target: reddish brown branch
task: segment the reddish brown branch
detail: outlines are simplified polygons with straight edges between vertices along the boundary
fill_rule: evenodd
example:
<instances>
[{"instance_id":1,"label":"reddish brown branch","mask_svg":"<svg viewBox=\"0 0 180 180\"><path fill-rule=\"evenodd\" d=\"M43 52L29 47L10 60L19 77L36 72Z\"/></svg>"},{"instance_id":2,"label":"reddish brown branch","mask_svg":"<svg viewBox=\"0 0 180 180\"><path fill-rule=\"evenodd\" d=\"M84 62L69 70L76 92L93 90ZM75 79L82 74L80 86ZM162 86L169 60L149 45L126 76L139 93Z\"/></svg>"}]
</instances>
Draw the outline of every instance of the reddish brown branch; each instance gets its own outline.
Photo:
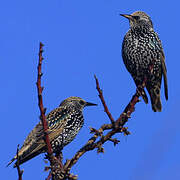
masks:
<instances>
[{"instance_id":1,"label":"reddish brown branch","mask_svg":"<svg viewBox=\"0 0 180 180\"><path fill-rule=\"evenodd\" d=\"M38 71L37 84L36 82L38 93L38 103L41 115L40 115L43 126L44 133L46 145L47 145L47 150L48 156L47 156L50 162L51 173L49 175L47 179L53 178L51 179L56 180L58 180L61 175L63 171L63 166L61 161L54 156L53 157L53 152L49 138L48 133L48 126L45 115L45 110L46 110L43 106L43 102L42 95L43 87L41 87L42 68L42 63L43 59L42 55L43 51L43 44L41 43L40 42L39 55L38 68L37 66Z\"/></svg>"},{"instance_id":2,"label":"reddish brown branch","mask_svg":"<svg viewBox=\"0 0 180 180\"><path fill-rule=\"evenodd\" d=\"M43 59L42 55L43 51L43 45L40 41L39 55L38 68L37 66L38 72L37 81L36 86L37 84L38 98L38 103L40 111L40 118L42 122L44 132L45 142L47 146L47 147L48 158L52 167L53 164L53 153L49 138L48 133L48 126L45 115L45 108L43 106L43 102L42 95L43 87L41 87L42 68L42 63ZM52 178L48 176L48 179Z\"/></svg>"},{"instance_id":3,"label":"reddish brown branch","mask_svg":"<svg viewBox=\"0 0 180 180\"><path fill-rule=\"evenodd\" d=\"M114 119L111 114L108 108L104 99L102 91L99 85L98 79L97 78L95 74L94 76L96 83L96 88L99 94L100 95L98 95L104 107L104 110L108 116L112 124L114 123Z\"/></svg>"},{"instance_id":4,"label":"reddish brown branch","mask_svg":"<svg viewBox=\"0 0 180 180\"><path fill-rule=\"evenodd\" d=\"M19 144L17 147L17 154L16 152L17 158L16 166L18 173L18 180L22 180L22 178L23 170L20 170L19 161Z\"/></svg>"},{"instance_id":5,"label":"reddish brown branch","mask_svg":"<svg viewBox=\"0 0 180 180\"><path fill-rule=\"evenodd\" d=\"M45 136L45 140L47 147L49 157L50 156L51 156L53 152L52 149L49 138L48 133L48 126L45 115L45 110L43 106L43 102L42 95L43 87L41 87L41 83L42 71L42 63L43 59L42 55L43 49L43 45L40 41L39 55L38 68L37 66L38 71L37 84L36 82L38 93L38 103L41 115L40 115L43 126Z\"/></svg>"}]
</instances>

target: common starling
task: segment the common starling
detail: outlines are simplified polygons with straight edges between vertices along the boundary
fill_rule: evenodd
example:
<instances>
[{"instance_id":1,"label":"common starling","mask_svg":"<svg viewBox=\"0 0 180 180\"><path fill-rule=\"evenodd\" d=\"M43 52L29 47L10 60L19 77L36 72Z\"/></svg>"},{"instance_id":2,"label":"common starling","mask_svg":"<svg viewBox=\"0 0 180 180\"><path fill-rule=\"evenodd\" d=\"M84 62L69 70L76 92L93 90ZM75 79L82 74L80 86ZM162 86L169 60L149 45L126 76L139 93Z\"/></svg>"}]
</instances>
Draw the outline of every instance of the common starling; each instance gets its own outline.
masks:
<instances>
[{"instance_id":1,"label":"common starling","mask_svg":"<svg viewBox=\"0 0 180 180\"><path fill-rule=\"evenodd\" d=\"M63 148L65 146L72 141L78 133L79 131L82 127L84 123L83 115L82 112L84 107L87 106L93 106L97 104L95 104L87 102L82 99L78 97L70 97L61 102L60 106L49 113L46 117L47 122L49 127L48 131L49 137L52 147L54 153L56 153L60 152ZM47 151L47 147L44 141L44 136L43 127L41 121L40 121L30 133L25 140L23 145L19 151L19 164L21 164L25 162L38 155ZM13 161L17 159L16 155L9 163L8 165L10 165ZM16 167L16 164L13 166Z\"/></svg>"},{"instance_id":2,"label":"common starling","mask_svg":"<svg viewBox=\"0 0 180 180\"><path fill-rule=\"evenodd\" d=\"M130 27L129 31L125 35L122 46L122 55L124 63L127 69L132 76L135 83L138 88L145 82L145 86L150 96L153 112L161 112L162 108L160 97L160 92L162 76L163 75L164 82L165 96L166 100L168 100L167 72L165 62L165 58L161 42L157 34L153 28L153 24L150 17L145 13L141 11L137 11L130 15L124 14L119 14L128 19L129 19ZM143 88L143 90L141 94L145 102L148 103L148 98Z\"/></svg>"}]
</instances>

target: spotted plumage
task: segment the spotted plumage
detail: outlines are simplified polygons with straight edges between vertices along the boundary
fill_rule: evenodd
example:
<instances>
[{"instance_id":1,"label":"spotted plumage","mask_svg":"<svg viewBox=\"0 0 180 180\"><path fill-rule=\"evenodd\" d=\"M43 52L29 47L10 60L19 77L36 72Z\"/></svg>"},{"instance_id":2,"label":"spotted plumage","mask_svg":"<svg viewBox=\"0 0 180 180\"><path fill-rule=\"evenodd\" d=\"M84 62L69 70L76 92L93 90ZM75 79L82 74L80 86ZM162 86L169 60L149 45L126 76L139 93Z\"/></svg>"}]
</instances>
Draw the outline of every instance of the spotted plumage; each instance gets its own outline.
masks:
<instances>
[{"instance_id":1,"label":"spotted plumage","mask_svg":"<svg viewBox=\"0 0 180 180\"><path fill-rule=\"evenodd\" d=\"M138 11L130 15L122 14L120 15L129 19L130 27L129 31L125 35L122 46L122 55L125 66L132 76L137 87L142 85L144 81L146 82L145 86L147 90L150 95L152 107L153 111L161 111L162 107L160 97L160 92L162 76L163 74L164 82L165 93L166 101L168 98L167 73L165 62L165 58L161 42L157 34L153 28L153 24L150 17L146 13ZM148 102L148 98L144 89L141 94L146 104Z\"/></svg>"},{"instance_id":2,"label":"spotted plumage","mask_svg":"<svg viewBox=\"0 0 180 180\"><path fill-rule=\"evenodd\" d=\"M83 115L82 112L84 107L86 106L90 106L97 105L92 103L87 102L82 99L78 97L69 97L62 102L59 107L50 112L46 117L47 122L49 127L48 132L49 137L52 147L54 153L56 153L60 152L63 148L65 146L73 140L78 133L79 131L82 127L84 123ZM34 157L42 153L47 151L47 149L46 145L44 141L44 136L43 127L41 121L40 121L30 133L25 140L23 145L19 151L19 163L21 164ZM10 162L8 165L12 163L13 161L17 159L16 155Z\"/></svg>"}]
</instances>

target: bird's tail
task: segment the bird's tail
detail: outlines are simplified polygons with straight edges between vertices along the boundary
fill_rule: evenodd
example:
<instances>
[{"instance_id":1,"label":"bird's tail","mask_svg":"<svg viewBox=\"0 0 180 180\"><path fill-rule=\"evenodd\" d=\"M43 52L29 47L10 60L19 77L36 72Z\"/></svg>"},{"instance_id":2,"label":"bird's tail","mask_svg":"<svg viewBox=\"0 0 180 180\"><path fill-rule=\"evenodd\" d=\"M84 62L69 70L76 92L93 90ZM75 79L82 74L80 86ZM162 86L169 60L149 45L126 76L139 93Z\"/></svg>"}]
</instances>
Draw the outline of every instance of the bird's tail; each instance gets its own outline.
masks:
<instances>
[{"instance_id":1,"label":"bird's tail","mask_svg":"<svg viewBox=\"0 0 180 180\"><path fill-rule=\"evenodd\" d=\"M46 150L46 145L43 139L44 136L42 124L40 123L36 125L36 126L30 133L24 142L23 146L20 149L18 153L18 155L19 165L38 155ZM17 156L13 156L15 157L9 162L7 166L9 166L13 161L17 160ZM15 162L14 167L16 167L16 163Z\"/></svg>"},{"instance_id":2,"label":"bird's tail","mask_svg":"<svg viewBox=\"0 0 180 180\"><path fill-rule=\"evenodd\" d=\"M7 165L6 167L8 167L11 163L17 159L17 156L15 156L15 157L11 159L11 160Z\"/></svg>"},{"instance_id":3,"label":"bird's tail","mask_svg":"<svg viewBox=\"0 0 180 180\"><path fill-rule=\"evenodd\" d=\"M36 143L34 144L29 147L25 146L27 147L22 147L19 152L18 154L19 158L19 165L29 160L43 152L44 148L44 145L43 148L40 144ZM13 161L17 160L17 154L8 164L7 166L9 166ZM15 162L14 167L16 167L16 163Z\"/></svg>"},{"instance_id":4,"label":"bird's tail","mask_svg":"<svg viewBox=\"0 0 180 180\"><path fill-rule=\"evenodd\" d=\"M133 78L136 85L136 87L141 91L139 91L145 103L148 104L148 98L145 91L142 87L142 82L139 82L137 79Z\"/></svg>"},{"instance_id":5,"label":"bird's tail","mask_svg":"<svg viewBox=\"0 0 180 180\"><path fill-rule=\"evenodd\" d=\"M162 106L160 96L160 86L157 85L153 87L147 87L147 89L150 95L152 108L154 112L161 112L162 110Z\"/></svg>"}]
</instances>

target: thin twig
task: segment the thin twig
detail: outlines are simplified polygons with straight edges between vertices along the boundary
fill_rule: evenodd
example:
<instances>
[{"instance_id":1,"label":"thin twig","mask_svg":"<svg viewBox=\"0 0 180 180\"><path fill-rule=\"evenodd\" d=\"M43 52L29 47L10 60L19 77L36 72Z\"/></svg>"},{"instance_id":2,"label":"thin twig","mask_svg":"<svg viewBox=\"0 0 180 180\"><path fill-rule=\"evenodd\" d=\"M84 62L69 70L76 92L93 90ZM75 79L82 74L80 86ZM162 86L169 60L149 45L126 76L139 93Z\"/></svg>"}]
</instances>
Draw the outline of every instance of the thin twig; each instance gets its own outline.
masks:
<instances>
[{"instance_id":1,"label":"thin twig","mask_svg":"<svg viewBox=\"0 0 180 180\"><path fill-rule=\"evenodd\" d=\"M18 173L18 180L22 180L22 178L23 170L20 170L19 161L19 145L18 143L17 150L17 154L16 152L17 158L16 166Z\"/></svg>"},{"instance_id":2,"label":"thin twig","mask_svg":"<svg viewBox=\"0 0 180 180\"><path fill-rule=\"evenodd\" d=\"M46 180L50 180L52 176L51 172L49 172L49 174L47 178L46 179Z\"/></svg>"},{"instance_id":3,"label":"thin twig","mask_svg":"<svg viewBox=\"0 0 180 180\"><path fill-rule=\"evenodd\" d=\"M111 114L108 108L104 99L102 91L100 87L99 82L95 74L94 76L96 83L96 88L99 94L100 95L98 95L104 107L104 110L108 116L112 124L114 123L114 119Z\"/></svg>"}]
</instances>

